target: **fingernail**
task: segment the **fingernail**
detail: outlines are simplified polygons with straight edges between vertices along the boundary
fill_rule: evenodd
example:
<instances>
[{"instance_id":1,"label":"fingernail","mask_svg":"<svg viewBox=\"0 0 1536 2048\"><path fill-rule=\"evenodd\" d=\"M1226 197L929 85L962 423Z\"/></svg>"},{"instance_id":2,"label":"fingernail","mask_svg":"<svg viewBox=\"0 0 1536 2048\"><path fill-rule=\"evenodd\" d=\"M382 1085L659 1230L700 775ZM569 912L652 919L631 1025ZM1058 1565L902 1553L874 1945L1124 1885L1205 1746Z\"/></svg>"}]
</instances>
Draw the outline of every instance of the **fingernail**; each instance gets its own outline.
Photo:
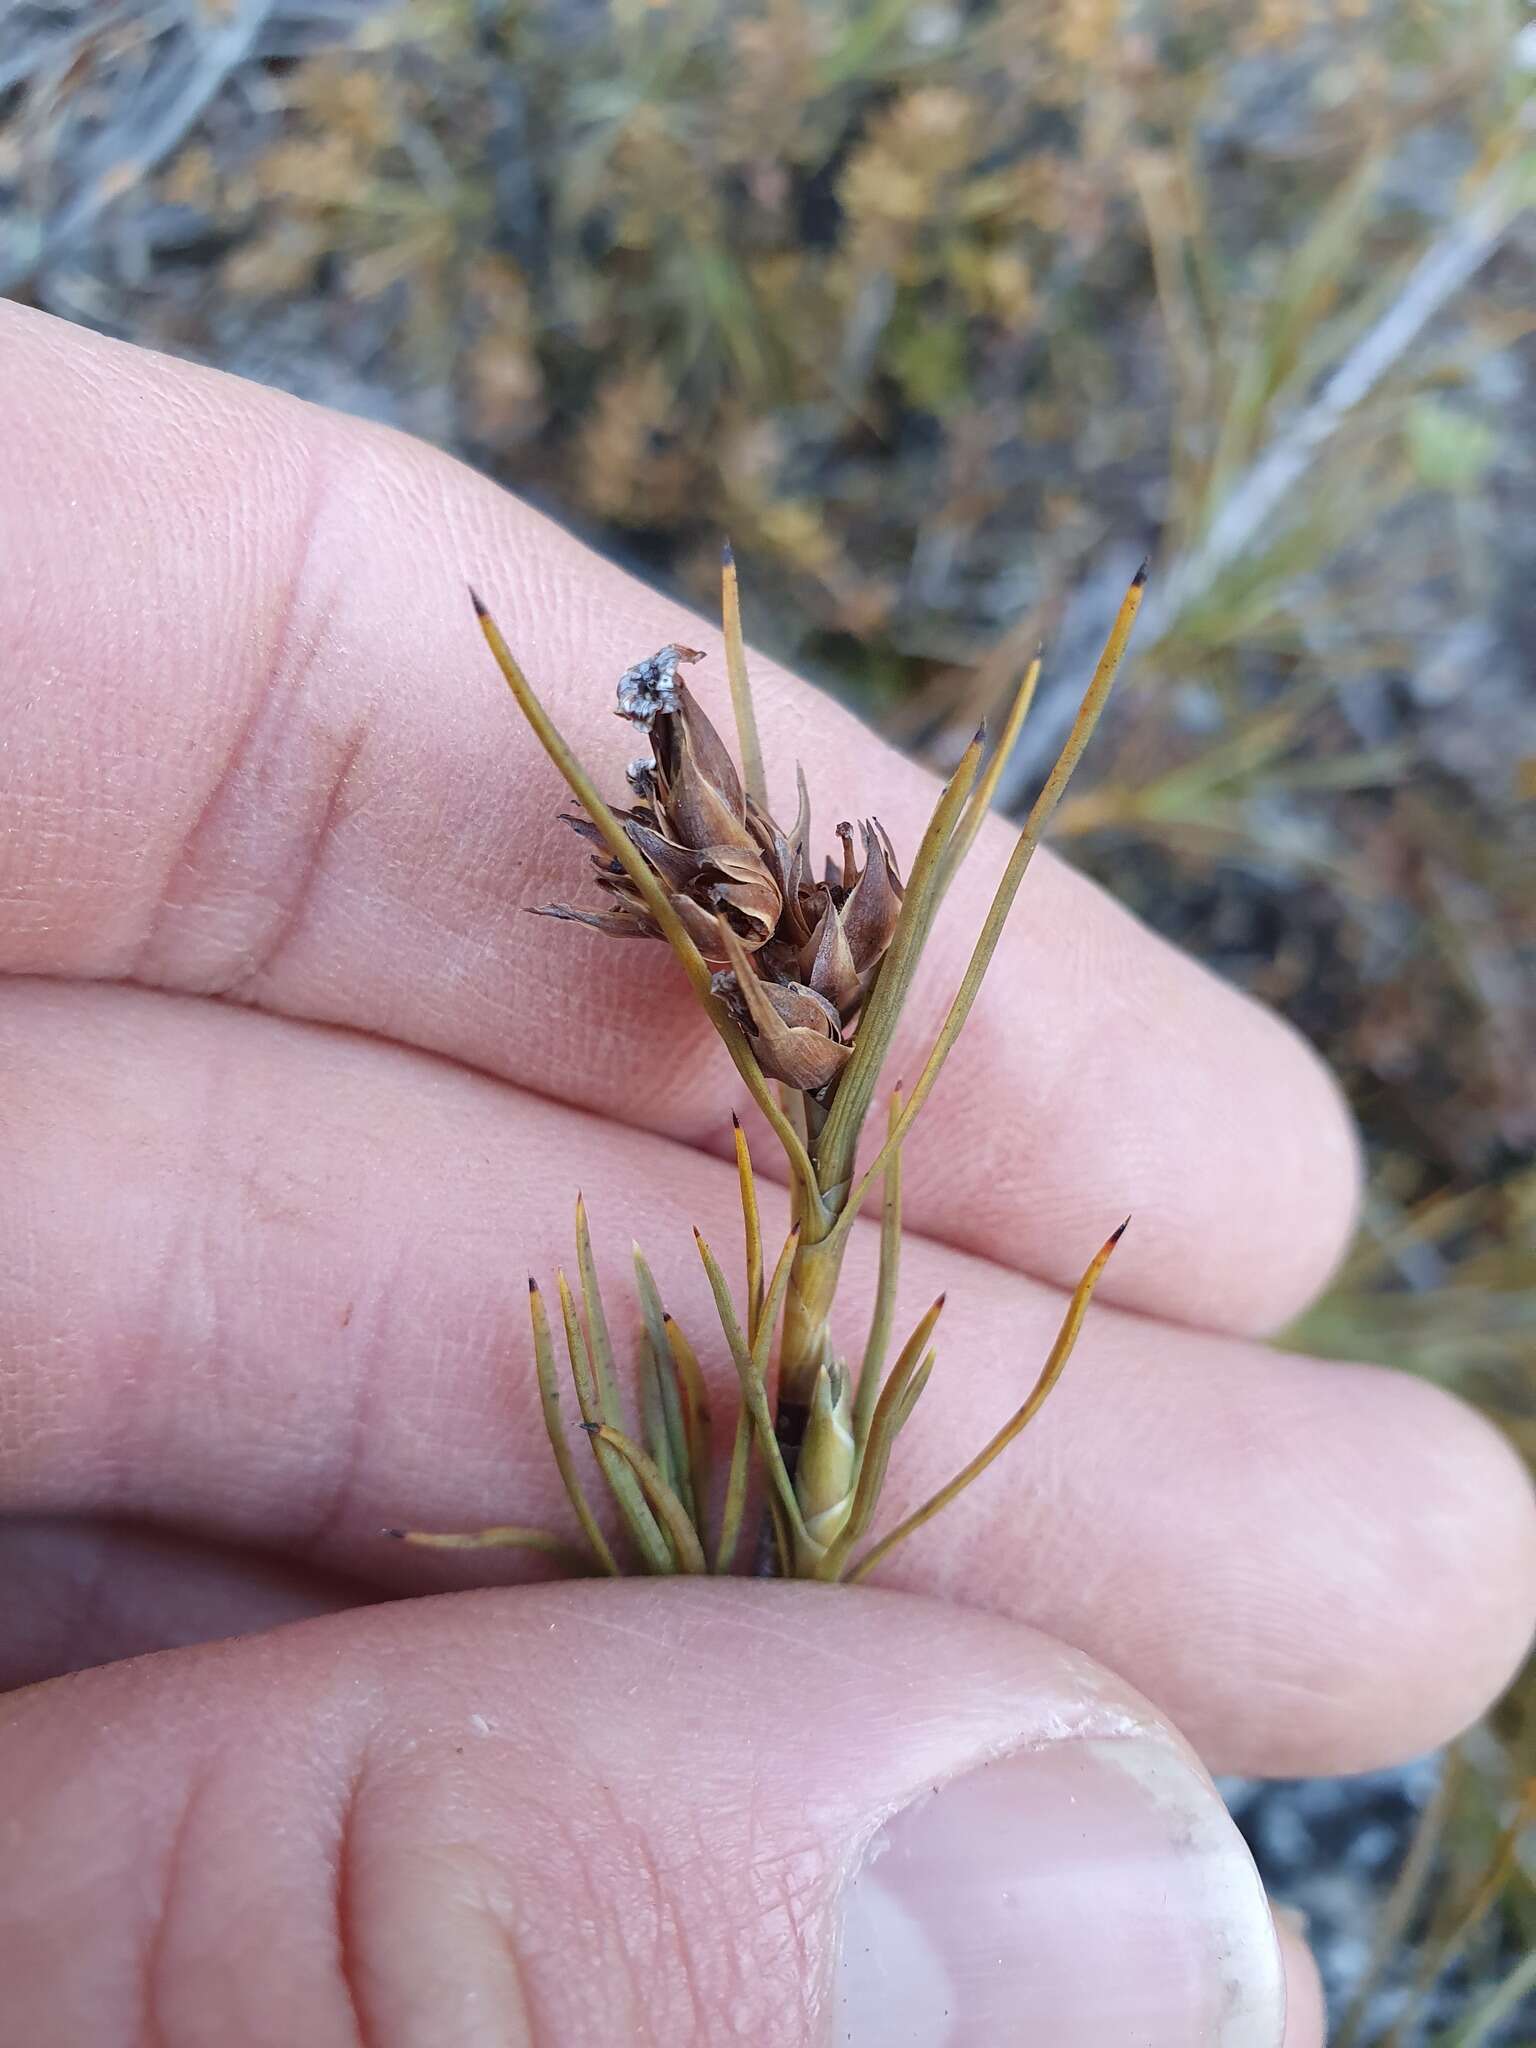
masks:
<instances>
[{"instance_id":1,"label":"fingernail","mask_svg":"<svg viewBox=\"0 0 1536 2048\"><path fill-rule=\"evenodd\" d=\"M1284 2029L1284 1978L1274 1927L1256 1870L1217 1793L1178 1753L1151 1740L1065 1740L1001 1758L927 1793L884 1825L845 1892L838 2042L850 2048L981 2048L1016 2040L1084 2048L1279 2048Z\"/></svg>"}]
</instances>

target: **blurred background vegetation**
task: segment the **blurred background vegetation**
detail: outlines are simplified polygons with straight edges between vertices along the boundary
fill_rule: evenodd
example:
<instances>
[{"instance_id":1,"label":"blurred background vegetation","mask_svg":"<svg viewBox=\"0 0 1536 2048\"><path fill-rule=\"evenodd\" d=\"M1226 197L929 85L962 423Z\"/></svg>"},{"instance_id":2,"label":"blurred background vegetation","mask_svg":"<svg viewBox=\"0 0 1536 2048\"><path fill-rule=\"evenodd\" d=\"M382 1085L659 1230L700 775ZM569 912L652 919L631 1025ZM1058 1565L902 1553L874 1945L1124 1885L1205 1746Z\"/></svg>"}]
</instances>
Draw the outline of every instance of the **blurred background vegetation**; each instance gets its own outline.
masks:
<instances>
[{"instance_id":1,"label":"blurred background vegetation","mask_svg":"<svg viewBox=\"0 0 1536 2048\"><path fill-rule=\"evenodd\" d=\"M751 634L941 766L1044 639L1047 679L1012 798L1047 758L1130 568L1150 550L1155 590L1086 792L1064 806L1058 839L1147 919L1292 1016L1344 1076L1368 1138L1373 1180L1359 1247L1332 1291L1288 1338L1334 1356L1383 1359L1462 1389L1536 1461L1536 355L1535 26L1514 0L457 0L12 0L0 9L0 289L82 322L405 426L470 457L663 587L712 608L722 529L743 559ZM1528 1675L1486 1728L1415 1776L1234 1797L1276 1884L1308 1905L1345 2043L1463 2047L1536 2038L1536 1676Z\"/></svg>"}]
</instances>

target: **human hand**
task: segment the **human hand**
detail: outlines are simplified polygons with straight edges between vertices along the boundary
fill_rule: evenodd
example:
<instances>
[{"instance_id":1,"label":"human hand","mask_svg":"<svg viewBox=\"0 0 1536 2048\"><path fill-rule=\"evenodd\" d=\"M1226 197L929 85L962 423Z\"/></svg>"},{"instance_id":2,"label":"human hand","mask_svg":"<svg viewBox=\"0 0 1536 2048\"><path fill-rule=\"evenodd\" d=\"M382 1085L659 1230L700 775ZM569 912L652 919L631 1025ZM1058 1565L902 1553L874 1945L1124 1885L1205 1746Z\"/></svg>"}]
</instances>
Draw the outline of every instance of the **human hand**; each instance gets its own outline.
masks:
<instances>
[{"instance_id":1,"label":"human hand","mask_svg":"<svg viewBox=\"0 0 1536 2048\"><path fill-rule=\"evenodd\" d=\"M0 2045L672 2043L1123 2043L1317 2046L1317 1986L1293 1941L1288 2028L1275 1937L1255 1876L1204 1772L1357 1769L1425 1749L1475 1715L1514 1667L1532 1613L1536 1526L1517 1462L1470 1411L1406 1377L1279 1356L1253 1340L1304 1303L1345 1241L1356 1189L1355 1149L1331 1083L1287 1029L1159 942L1068 868L1042 857L933 1105L908 1148L909 1301L951 1289L940 1366L891 1476L887 1513L913 1506L1017 1403L1088 1250L1134 1210L1066 1379L1020 1447L881 1574L890 1592L747 1584L552 1584L377 1606L391 1596L538 1574L525 1558L430 1558L382 1543L379 1529L560 1517L526 1349L524 1276L563 1258L577 1185L610 1252L636 1229L685 1328L711 1327L687 1229L735 1207L727 1115L741 1089L662 947L616 948L521 913L579 875L554 776L496 680L463 594L473 580L585 757L619 761L613 677L680 629L675 612L487 483L413 443L0 306L0 692L0 1509L0 1686L27 1687L0 1704ZM802 758L821 817L876 811L909 855L933 785L789 677L755 666L772 784ZM1010 838L996 826L957 885L907 1024L918 1048L952 987Z\"/></svg>"}]
</instances>

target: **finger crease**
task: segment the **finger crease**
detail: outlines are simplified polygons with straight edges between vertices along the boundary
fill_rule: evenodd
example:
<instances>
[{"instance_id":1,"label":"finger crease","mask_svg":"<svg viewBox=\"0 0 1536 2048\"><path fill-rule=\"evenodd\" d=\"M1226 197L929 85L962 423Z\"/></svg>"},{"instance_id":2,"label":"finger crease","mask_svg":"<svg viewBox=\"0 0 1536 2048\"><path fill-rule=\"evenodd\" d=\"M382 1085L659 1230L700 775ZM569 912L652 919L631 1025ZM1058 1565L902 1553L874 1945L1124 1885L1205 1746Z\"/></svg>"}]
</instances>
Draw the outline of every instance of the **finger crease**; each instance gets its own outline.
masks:
<instances>
[{"instance_id":1,"label":"finger crease","mask_svg":"<svg viewBox=\"0 0 1536 2048\"><path fill-rule=\"evenodd\" d=\"M327 731L319 717L295 735L290 730L322 648L335 602L335 589L306 598L316 537L329 496L329 465L317 451L311 462L303 504L296 521L292 563L285 577L270 659L204 799L169 866L145 932L125 972L126 977L153 986L174 985L200 993L242 995L264 975L301 922L342 812L346 788L372 722L371 703L337 731ZM272 843L273 826L291 819L294 844Z\"/></svg>"},{"instance_id":2,"label":"finger crease","mask_svg":"<svg viewBox=\"0 0 1536 2048\"><path fill-rule=\"evenodd\" d=\"M166 1950L183 1883L183 1869L187 1845L208 1779L201 1775L190 1782L166 1852L158 1890L159 1908L144 1945L140 1979L140 2023L138 2031L140 2048L171 2048L171 2037L165 2019Z\"/></svg>"},{"instance_id":3,"label":"finger crease","mask_svg":"<svg viewBox=\"0 0 1536 2048\"><path fill-rule=\"evenodd\" d=\"M348 2006L356 2048L378 2048L378 2037L373 2030L361 1984L362 1970L357 1929L355 1847L357 1813L367 1775L366 1759L350 1776L339 1810L333 1878L333 1915L335 1932L337 1976Z\"/></svg>"}]
</instances>

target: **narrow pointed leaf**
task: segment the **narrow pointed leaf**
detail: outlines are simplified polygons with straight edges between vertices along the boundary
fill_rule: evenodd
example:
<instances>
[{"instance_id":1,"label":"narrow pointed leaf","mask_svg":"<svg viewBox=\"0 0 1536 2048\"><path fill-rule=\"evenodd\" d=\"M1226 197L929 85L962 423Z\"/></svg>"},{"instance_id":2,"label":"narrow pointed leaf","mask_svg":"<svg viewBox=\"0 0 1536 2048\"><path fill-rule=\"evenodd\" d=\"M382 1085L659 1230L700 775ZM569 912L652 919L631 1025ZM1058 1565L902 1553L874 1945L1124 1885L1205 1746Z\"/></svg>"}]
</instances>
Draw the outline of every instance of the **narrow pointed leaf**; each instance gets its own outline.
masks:
<instances>
[{"instance_id":1,"label":"narrow pointed leaf","mask_svg":"<svg viewBox=\"0 0 1536 2048\"><path fill-rule=\"evenodd\" d=\"M921 1110L973 1006L1019 888L1048 823L1097 724L1122 659L1144 594L1145 564L1130 585L1067 740L1017 840L959 988L902 1115L877 1156L843 1204L833 1232L847 1231L890 1154L904 1139ZM824 1143L820 1155L829 1179L840 1179ZM857 1062L857 1053L839 1089L839 1101Z\"/></svg>"},{"instance_id":2,"label":"narrow pointed leaf","mask_svg":"<svg viewBox=\"0 0 1536 2048\"><path fill-rule=\"evenodd\" d=\"M661 1397L660 1369L648 1332L642 1328L639 1339L636 1372L638 1386L641 1432L638 1441L643 1442L669 1484L675 1483Z\"/></svg>"},{"instance_id":3,"label":"narrow pointed leaf","mask_svg":"<svg viewBox=\"0 0 1536 2048\"><path fill-rule=\"evenodd\" d=\"M727 541L722 554L722 610L726 661L746 791L763 812L768 810L764 768L748 674L740 611L739 584L733 549Z\"/></svg>"},{"instance_id":4,"label":"narrow pointed leaf","mask_svg":"<svg viewBox=\"0 0 1536 2048\"><path fill-rule=\"evenodd\" d=\"M879 1392L894 1314L899 1275L902 1219L901 1151L898 1147L886 1165L876 1296L857 1384L854 1411L854 1436L862 1454ZM902 1091L899 1085L892 1093L888 1114L888 1128L893 1128L901 1115Z\"/></svg>"},{"instance_id":5,"label":"narrow pointed leaf","mask_svg":"<svg viewBox=\"0 0 1536 2048\"><path fill-rule=\"evenodd\" d=\"M783 1507L776 1496L769 1495L768 1507L777 1564L777 1574L781 1580L789 1580L795 1577L795 1553L794 1542Z\"/></svg>"},{"instance_id":6,"label":"narrow pointed leaf","mask_svg":"<svg viewBox=\"0 0 1536 2048\"><path fill-rule=\"evenodd\" d=\"M660 1403L662 1436L667 1456L656 1460L696 1524L703 1512L703 1503L696 1502L692 1482L690 1448L672 1348L668 1340L667 1319L656 1284L638 1245L632 1247L638 1297L641 1304L648 1346L654 1367L656 1392Z\"/></svg>"},{"instance_id":7,"label":"narrow pointed leaf","mask_svg":"<svg viewBox=\"0 0 1536 2048\"><path fill-rule=\"evenodd\" d=\"M936 1351L929 1350L904 1390L894 1415L893 1434L898 1434L910 1418L930 1378L936 1359Z\"/></svg>"},{"instance_id":8,"label":"narrow pointed leaf","mask_svg":"<svg viewBox=\"0 0 1536 2048\"><path fill-rule=\"evenodd\" d=\"M574 1572L584 1575L590 1573L591 1559L553 1533L537 1528L518 1525L501 1525L463 1533L444 1533L390 1529L384 1534L414 1547L444 1550L472 1550L502 1548L527 1549L547 1556Z\"/></svg>"},{"instance_id":9,"label":"narrow pointed leaf","mask_svg":"<svg viewBox=\"0 0 1536 2048\"><path fill-rule=\"evenodd\" d=\"M914 861L894 934L860 1016L852 1058L840 1075L834 1101L816 1152L825 1182L838 1184L851 1178L860 1133L876 1082L927 937L939 863L976 779L984 742L979 732L942 790Z\"/></svg>"},{"instance_id":10,"label":"narrow pointed leaf","mask_svg":"<svg viewBox=\"0 0 1536 2048\"><path fill-rule=\"evenodd\" d=\"M718 1573L729 1572L734 1560L749 1485L755 1414L743 1395L735 1433L715 1568ZM787 1290L800 1237L799 1224L794 1225L778 1258L768 1288L756 1336L750 1348L752 1367L760 1384L765 1378L775 1330ZM774 1450L779 1453L775 1435Z\"/></svg>"},{"instance_id":11,"label":"narrow pointed leaf","mask_svg":"<svg viewBox=\"0 0 1536 2048\"><path fill-rule=\"evenodd\" d=\"M558 1377L549 1322L542 1295L535 1282L529 1278L529 1301L537 1376L543 1419L561 1480L591 1550L603 1571L616 1577L620 1570L594 1515L578 1477L561 1416Z\"/></svg>"},{"instance_id":12,"label":"narrow pointed leaf","mask_svg":"<svg viewBox=\"0 0 1536 2048\"><path fill-rule=\"evenodd\" d=\"M678 1568L685 1574L703 1574L708 1567L690 1516L654 1461L637 1443L620 1431L599 1424L590 1428L595 1442L606 1446L624 1460L643 1492L670 1545Z\"/></svg>"},{"instance_id":13,"label":"narrow pointed leaf","mask_svg":"<svg viewBox=\"0 0 1536 2048\"><path fill-rule=\"evenodd\" d=\"M681 1328L670 1314L664 1314L665 1334L682 1405L696 1523L702 1536L710 1501L712 1461L711 1413L705 1383L695 1354Z\"/></svg>"},{"instance_id":14,"label":"narrow pointed leaf","mask_svg":"<svg viewBox=\"0 0 1536 2048\"><path fill-rule=\"evenodd\" d=\"M723 1272L703 1236L695 1229L695 1240L710 1283L717 1309L757 1437L759 1449L797 1541L805 1536L799 1509L778 1442L764 1384L763 1370L748 1346L740 1326ZM793 1232L775 1274L775 1283L786 1285L797 1233ZM765 1330L772 1327L765 1314Z\"/></svg>"},{"instance_id":15,"label":"narrow pointed leaf","mask_svg":"<svg viewBox=\"0 0 1536 2048\"><path fill-rule=\"evenodd\" d=\"M575 1214L577 1261L583 1309L602 1418L610 1427L623 1428L625 1420L618 1392L612 1343L600 1291L588 1219L583 1197L578 1193Z\"/></svg>"},{"instance_id":16,"label":"narrow pointed leaf","mask_svg":"<svg viewBox=\"0 0 1536 2048\"><path fill-rule=\"evenodd\" d=\"M869 1550L846 1575L849 1582L863 1580L888 1553L947 1506L993 1463L1032 1421L1060 1377L1071 1354L1095 1287L1126 1227L1123 1223L1107 1240L1088 1267L1072 1297L1048 1359L1033 1389L1021 1407L959 1474Z\"/></svg>"},{"instance_id":17,"label":"narrow pointed leaf","mask_svg":"<svg viewBox=\"0 0 1536 2048\"><path fill-rule=\"evenodd\" d=\"M713 1570L723 1576L732 1570L744 1515L750 1478L754 1430L752 1413L744 1397L740 1402L727 1475L727 1483Z\"/></svg>"},{"instance_id":18,"label":"narrow pointed leaf","mask_svg":"<svg viewBox=\"0 0 1536 2048\"><path fill-rule=\"evenodd\" d=\"M823 1563L823 1576L837 1578L852 1548L867 1530L876 1510L885 1479L891 1450L903 1418L903 1405L911 1382L928 1354L929 1340L945 1305L945 1295L938 1296L908 1338L883 1387L873 1415L860 1463L853 1505L844 1529L828 1550Z\"/></svg>"},{"instance_id":19,"label":"narrow pointed leaf","mask_svg":"<svg viewBox=\"0 0 1536 2048\"><path fill-rule=\"evenodd\" d=\"M759 1208L754 1171L745 1133L738 1117L732 1117L736 1161L744 1226L747 1284L747 1331L749 1342L755 1343L763 1306L764 1262Z\"/></svg>"},{"instance_id":20,"label":"narrow pointed leaf","mask_svg":"<svg viewBox=\"0 0 1536 2048\"><path fill-rule=\"evenodd\" d=\"M996 748L982 771L966 807L966 811L941 860L938 888L941 902L989 815L1001 779L1016 745L1035 696L1043 660L1037 652L1017 689Z\"/></svg>"},{"instance_id":21,"label":"narrow pointed leaf","mask_svg":"<svg viewBox=\"0 0 1536 2048\"><path fill-rule=\"evenodd\" d=\"M636 1547L650 1572L666 1574L674 1569L671 1551L652 1515L634 1473L610 1446L604 1445L592 1431L605 1423L598 1383L575 1300L563 1271L557 1271L557 1283L571 1367L585 1428L591 1440L595 1458Z\"/></svg>"}]
</instances>

